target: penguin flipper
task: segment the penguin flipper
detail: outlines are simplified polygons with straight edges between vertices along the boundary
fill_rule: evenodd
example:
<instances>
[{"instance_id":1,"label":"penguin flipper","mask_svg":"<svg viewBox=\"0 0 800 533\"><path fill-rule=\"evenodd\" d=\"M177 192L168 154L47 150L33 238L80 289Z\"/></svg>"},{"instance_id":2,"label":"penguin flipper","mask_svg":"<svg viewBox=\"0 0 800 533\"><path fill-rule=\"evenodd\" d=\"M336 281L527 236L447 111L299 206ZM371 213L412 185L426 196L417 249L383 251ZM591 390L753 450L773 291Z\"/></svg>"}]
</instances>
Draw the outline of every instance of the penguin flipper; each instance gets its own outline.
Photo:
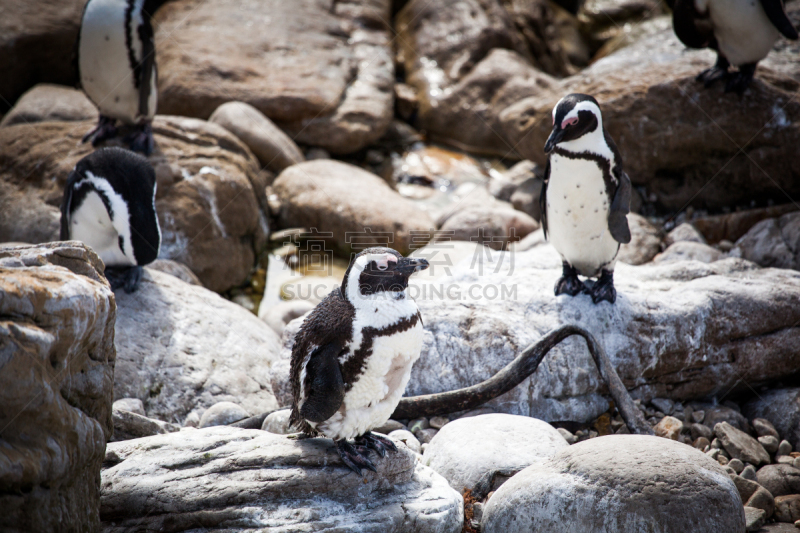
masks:
<instances>
[{"instance_id":1,"label":"penguin flipper","mask_svg":"<svg viewBox=\"0 0 800 533\"><path fill-rule=\"evenodd\" d=\"M783 4L781 0L759 0L768 18L775 28L786 38L792 40L797 40L799 36L797 30L789 19L785 11Z\"/></svg>"},{"instance_id":2,"label":"penguin flipper","mask_svg":"<svg viewBox=\"0 0 800 533\"><path fill-rule=\"evenodd\" d=\"M343 380L338 360L340 349L336 343L330 343L315 350L311 355L305 369L305 375L307 396L299 410L302 417L311 422L320 423L333 416L342 405L345 393Z\"/></svg>"},{"instance_id":3,"label":"penguin flipper","mask_svg":"<svg viewBox=\"0 0 800 533\"><path fill-rule=\"evenodd\" d=\"M545 168L543 181L539 199L541 218L541 226L543 230L545 239L547 239L548 228L547 217L547 203L546 194L550 176L550 163L548 158Z\"/></svg>"},{"instance_id":4,"label":"penguin flipper","mask_svg":"<svg viewBox=\"0 0 800 533\"><path fill-rule=\"evenodd\" d=\"M677 37L685 46L695 49L710 48L716 49L716 42L713 32L713 28L708 13L702 14L697 10L694 0L675 0L673 11L673 29Z\"/></svg>"},{"instance_id":5,"label":"penguin flipper","mask_svg":"<svg viewBox=\"0 0 800 533\"><path fill-rule=\"evenodd\" d=\"M631 181L625 172L620 172L618 178L619 182L610 207L608 219L609 230L616 241L623 244L631 242L631 234L626 215L630 212L630 206L632 190Z\"/></svg>"}]
</instances>

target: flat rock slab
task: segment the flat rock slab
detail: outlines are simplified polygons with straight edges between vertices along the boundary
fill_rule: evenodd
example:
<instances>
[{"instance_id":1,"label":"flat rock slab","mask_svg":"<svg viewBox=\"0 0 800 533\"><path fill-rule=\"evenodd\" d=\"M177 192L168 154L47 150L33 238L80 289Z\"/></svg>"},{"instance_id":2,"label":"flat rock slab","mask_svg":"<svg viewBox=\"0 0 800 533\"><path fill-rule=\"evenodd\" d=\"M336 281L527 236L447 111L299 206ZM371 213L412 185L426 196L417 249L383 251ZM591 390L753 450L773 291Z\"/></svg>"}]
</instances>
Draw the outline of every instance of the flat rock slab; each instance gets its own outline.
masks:
<instances>
[{"instance_id":1,"label":"flat rock slab","mask_svg":"<svg viewBox=\"0 0 800 533\"><path fill-rule=\"evenodd\" d=\"M583 533L681 533L689 531L745 533L745 513L736 487L720 465L702 452L682 443L658 437L631 435L613 435L588 440L568 447L543 463L530 466L512 478L496 491L486 504L482 522L484 533L520 533L525 532L558 533L566 531L579 531Z\"/></svg>"},{"instance_id":2,"label":"flat rock slab","mask_svg":"<svg viewBox=\"0 0 800 533\"><path fill-rule=\"evenodd\" d=\"M112 434L112 411L115 350L114 343L115 298L102 275L102 262L93 251L79 243L72 241L54 244L0 249L0 444L0 530L12 532L43 531L96 531L98 526L99 473L106 441Z\"/></svg>"},{"instance_id":3,"label":"flat rock slab","mask_svg":"<svg viewBox=\"0 0 800 533\"><path fill-rule=\"evenodd\" d=\"M259 204L265 184L260 182L259 165L252 153L232 134L218 125L199 120L180 117L157 116L153 125L156 151L148 158L156 171L157 185L156 207L162 234L160 257L185 263L206 287L216 291L224 291L245 281L254 264L256 252L265 241L267 230L266 220ZM94 150L90 144L81 144L81 137L95 126L95 120L85 121L49 121L30 124L18 124L0 128L0 241L48 242L59 238L59 207L67 177L77 161ZM107 145L121 145L118 138Z\"/></svg>"},{"instance_id":4,"label":"flat rock slab","mask_svg":"<svg viewBox=\"0 0 800 533\"><path fill-rule=\"evenodd\" d=\"M322 147L334 153L352 153L381 137L392 119L394 72L388 24L390 0L356 0L329 2L310 0L211 0L178 0L167 4L157 12L154 21L159 78L159 112L207 119L220 104L235 100L251 104L280 126L296 141Z\"/></svg>"},{"instance_id":5,"label":"flat rock slab","mask_svg":"<svg viewBox=\"0 0 800 533\"><path fill-rule=\"evenodd\" d=\"M547 423L533 418L504 414L487 414L473 417L462 418L446 424L427 445L423 458L423 463L445 477L453 488L459 491L467 489L484 496L505 480L531 464L542 462L569 445L557 430Z\"/></svg>"},{"instance_id":6,"label":"flat rock slab","mask_svg":"<svg viewBox=\"0 0 800 533\"><path fill-rule=\"evenodd\" d=\"M272 388L272 366L279 354L279 339L275 332L250 312L204 288L188 284L170 275L146 268L139 287L134 294L117 293L116 347L117 359L114 380L116 397L140 398L144 404L147 416L172 423L183 424L187 416L193 413L199 418L207 408L221 401L235 402L250 413L261 413L278 407Z\"/></svg>"},{"instance_id":7,"label":"flat rock slab","mask_svg":"<svg viewBox=\"0 0 800 533\"><path fill-rule=\"evenodd\" d=\"M711 263L688 262L635 266L618 264L615 273L617 303L593 305L588 295L554 297L552 288L561 274L561 260L549 243L520 253L500 252L477 246L475 255L448 263L448 248L432 245L415 252L415 257L427 257L432 266L411 279L410 295L417 300L426 329L421 356L414 366L406 395L411 396L468 387L491 377L529 345L563 324L576 324L590 331L602 344L626 387L637 397L682 400L705 397L746 386L740 379L745 372L750 386L795 373L800 363L800 273L791 270L763 269L740 259L727 259ZM573 338L561 343L546 356L535 373L511 391L487 404L498 411L535 417L547 421L565 420L590 421L608 409L608 401L600 395L607 392L583 341ZM299 319L286 325L284 357L288 357L292 337L300 323Z\"/></svg>"},{"instance_id":8,"label":"flat rock slab","mask_svg":"<svg viewBox=\"0 0 800 533\"><path fill-rule=\"evenodd\" d=\"M719 438L722 445L732 458L738 459L745 463L749 463L757 466L770 463L770 456L759 442L755 438L725 422L721 422L714 426L714 431L717 438Z\"/></svg>"},{"instance_id":9,"label":"flat rock slab","mask_svg":"<svg viewBox=\"0 0 800 533\"><path fill-rule=\"evenodd\" d=\"M176 532L185 531L257 531L308 532L313 531L455 533L461 531L463 516L462 498L441 476L417 462L415 454L398 442L399 450L382 459L375 458L378 473L368 472L363 479L351 471L342 463L331 440L324 438L296 440L264 431L214 427L109 444L102 474L101 516L105 533L120 533L147 530Z\"/></svg>"}]
</instances>

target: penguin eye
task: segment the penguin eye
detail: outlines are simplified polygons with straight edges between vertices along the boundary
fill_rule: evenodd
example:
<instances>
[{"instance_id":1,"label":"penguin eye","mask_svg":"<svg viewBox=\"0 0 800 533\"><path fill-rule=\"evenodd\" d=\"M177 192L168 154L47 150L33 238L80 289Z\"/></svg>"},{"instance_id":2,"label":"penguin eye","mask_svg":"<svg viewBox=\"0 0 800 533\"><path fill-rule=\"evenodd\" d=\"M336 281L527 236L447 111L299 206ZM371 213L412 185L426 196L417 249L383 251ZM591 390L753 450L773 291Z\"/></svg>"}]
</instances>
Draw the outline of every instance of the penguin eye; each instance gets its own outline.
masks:
<instances>
[{"instance_id":1,"label":"penguin eye","mask_svg":"<svg viewBox=\"0 0 800 533\"><path fill-rule=\"evenodd\" d=\"M565 129L578 123L578 118L576 117L572 117L572 118L564 120L561 125L562 129Z\"/></svg>"}]
</instances>

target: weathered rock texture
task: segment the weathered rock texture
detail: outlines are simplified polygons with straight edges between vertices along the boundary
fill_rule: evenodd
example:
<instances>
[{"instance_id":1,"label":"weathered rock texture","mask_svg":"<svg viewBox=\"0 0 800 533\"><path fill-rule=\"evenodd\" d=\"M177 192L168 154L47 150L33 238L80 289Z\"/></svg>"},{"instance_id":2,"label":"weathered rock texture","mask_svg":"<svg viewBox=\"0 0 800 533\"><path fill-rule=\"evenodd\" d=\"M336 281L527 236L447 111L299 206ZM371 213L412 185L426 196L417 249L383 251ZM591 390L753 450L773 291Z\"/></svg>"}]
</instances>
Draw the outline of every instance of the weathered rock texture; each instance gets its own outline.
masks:
<instances>
[{"instance_id":1,"label":"weathered rock texture","mask_svg":"<svg viewBox=\"0 0 800 533\"><path fill-rule=\"evenodd\" d=\"M382 136L393 116L392 93L394 77L388 26L390 1L386 0L352 0L329 3L306 0L285 1L279 0L179 0L165 5L155 16L157 55L159 67L159 112L206 118L221 104L235 99L253 105L299 142L323 147L334 153L352 153Z\"/></svg>"},{"instance_id":2,"label":"weathered rock texture","mask_svg":"<svg viewBox=\"0 0 800 533\"><path fill-rule=\"evenodd\" d=\"M736 242L736 246L731 251L732 256L741 257L767 267L788 268L800 270L800 212L792 212L777 218L772 218L760 221Z\"/></svg>"},{"instance_id":3,"label":"weathered rock texture","mask_svg":"<svg viewBox=\"0 0 800 533\"><path fill-rule=\"evenodd\" d=\"M789 441L795 450L800 450L800 388L788 388L768 391L744 405L744 412L748 418L762 418L768 420L778 432L781 438ZM797 489L800 490L800 484Z\"/></svg>"},{"instance_id":4,"label":"weathered rock texture","mask_svg":"<svg viewBox=\"0 0 800 533\"><path fill-rule=\"evenodd\" d=\"M12 532L45 531L92 531L98 528L99 475L106 442L113 432L111 416L115 351L113 343L115 311L113 294L101 274L103 262L90 250L76 241L42 246L0 249L0 419L0 530Z\"/></svg>"},{"instance_id":5,"label":"weathered rock texture","mask_svg":"<svg viewBox=\"0 0 800 533\"><path fill-rule=\"evenodd\" d=\"M294 165L281 173L269 189L276 195L280 205L272 212L277 218L280 227L301 227L321 233L329 232L333 235L320 235L319 240L324 240L336 249L346 252L358 252L369 246L389 246L406 255L410 250L413 236L415 246L419 247L427 242L427 236L434 228L434 223L427 214L388 186L386 182L377 176L355 166L332 160L321 159Z\"/></svg>"},{"instance_id":6,"label":"weathered rock texture","mask_svg":"<svg viewBox=\"0 0 800 533\"><path fill-rule=\"evenodd\" d=\"M617 303L593 305L588 295L554 297L552 288L561 274L561 260L551 245L539 245L526 252L507 253L483 249L447 268L453 276L426 282L424 271L417 282L411 279L410 293L417 301L426 327L421 357L414 365L406 394L410 396L452 390L472 385L491 377L530 344L562 324L576 324L590 331L602 344L627 388L643 400L658 397L680 400L708 397L729 390L747 389L740 376L746 375L749 387L795 373L800 363L800 272L777 269L761 269L746 261L729 258L709 264L689 261L636 267L618 263L615 273ZM550 421L565 420L591 421L609 408L601 394L606 390L582 340L568 339L550 352L533 375L511 391L488 404L499 411L530 416ZM442 274L448 250L439 248L433 275ZM288 345L300 321L288 324L283 337ZM416 257L429 257L434 245L415 253Z\"/></svg>"},{"instance_id":7,"label":"weathered rock texture","mask_svg":"<svg viewBox=\"0 0 800 533\"><path fill-rule=\"evenodd\" d=\"M219 427L186 431L109 445L102 481L101 516L106 533L134 532L143 530L196 531L199 526L205 531L262 531L303 532L336 530L342 532L455 533L461 531L463 518L462 499L439 475L416 461L415 454L398 442L399 450L375 461L378 471L361 478L343 465L330 439L289 440L284 436L262 431Z\"/></svg>"},{"instance_id":8,"label":"weathered rock texture","mask_svg":"<svg viewBox=\"0 0 800 533\"><path fill-rule=\"evenodd\" d=\"M73 85L77 82L77 73L72 60L85 0L40 0L20 2L4 2L2 16L0 20L0 72L4 73L0 79L0 112L4 110L28 89L37 83L46 82Z\"/></svg>"},{"instance_id":9,"label":"weathered rock texture","mask_svg":"<svg viewBox=\"0 0 800 533\"><path fill-rule=\"evenodd\" d=\"M279 348L278 337L266 324L243 308L203 288L187 284L170 275L146 269L137 291L133 294L117 293L118 311L115 342L118 355L114 391L116 396L138 398L144 403L147 416L181 425L190 412L202 416L204 410L221 401L235 402L251 413L260 413L279 407L272 392L272 365L278 357Z\"/></svg>"},{"instance_id":10,"label":"weathered rock texture","mask_svg":"<svg viewBox=\"0 0 800 533\"><path fill-rule=\"evenodd\" d=\"M587 533L677 533L689 530L745 533L745 518L741 500L735 485L717 462L692 447L667 439L647 436L614 435L588 440L568 447L543 463L528 467L503 485L489 500L483 515L483 530L487 533L503 533L579 531Z\"/></svg>"},{"instance_id":11,"label":"weathered rock texture","mask_svg":"<svg viewBox=\"0 0 800 533\"><path fill-rule=\"evenodd\" d=\"M23 123L28 124L45 121L76 121L96 119L99 111L83 92L64 86L48 84L38 84L22 95L11 110L0 120L0 127Z\"/></svg>"},{"instance_id":12,"label":"weathered rock texture","mask_svg":"<svg viewBox=\"0 0 800 533\"><path fill-rule=\"evenodd\" d=\"M156 149L149 159L155 169L158 183L156 206L162 233L161 257L185 263L209 289L221 291L242 283L250 273L256 254L266 239L266 220L259 206L259 198L263 196L264 184L259 181L258 162L248 149L233 135L220 126L199 120L179 117L158 116L153 125ZM90 144L80 144L81 137L95 126L93 121L21 124L0 128L0 241L44 242L58 239L60 201L68 175L78 160L93 150ZM119 145L120 139L108 142Z\"/></svg>"}]
</instances>

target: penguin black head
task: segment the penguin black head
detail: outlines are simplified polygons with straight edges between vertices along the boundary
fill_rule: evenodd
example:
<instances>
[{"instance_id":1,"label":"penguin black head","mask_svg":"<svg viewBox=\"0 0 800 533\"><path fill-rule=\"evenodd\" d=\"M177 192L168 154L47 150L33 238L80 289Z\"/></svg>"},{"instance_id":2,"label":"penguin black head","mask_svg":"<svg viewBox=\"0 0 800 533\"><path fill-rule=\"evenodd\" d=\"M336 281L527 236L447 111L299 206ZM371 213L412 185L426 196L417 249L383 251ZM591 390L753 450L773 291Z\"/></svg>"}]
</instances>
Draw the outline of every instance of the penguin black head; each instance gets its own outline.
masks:
<instances>
[{"instance_id":1,"label":"penguin black head","mask_svg":"<svg viewBox=\"0 0 800 533\"><path fill-rule=\"evenodd\" d=\"M415 272L428 268L429 264L427 260L414 258L404 257L398 252L390 248L382 247L374 247L361 251L352 261L345 274L341 288L342 294L355 306L359 300L373 299L382 295L395 296L403 292L407 288L409 277Z\"/></svg>"},{"instance_id":2,"label":"penguin black head","mask_svg":"<svg viewBox=\"0 0 800 533\"><path fill-rule=\"evenodd\" d=\"M598 102L590 95L574 93L566 96L557 103L552 112L553 128L544 148L546 154L550 154L557 145L577 140L588 135L592 136L596 135L603 136L602 125L602 117Z\"/></svg>"}]
</instances>

